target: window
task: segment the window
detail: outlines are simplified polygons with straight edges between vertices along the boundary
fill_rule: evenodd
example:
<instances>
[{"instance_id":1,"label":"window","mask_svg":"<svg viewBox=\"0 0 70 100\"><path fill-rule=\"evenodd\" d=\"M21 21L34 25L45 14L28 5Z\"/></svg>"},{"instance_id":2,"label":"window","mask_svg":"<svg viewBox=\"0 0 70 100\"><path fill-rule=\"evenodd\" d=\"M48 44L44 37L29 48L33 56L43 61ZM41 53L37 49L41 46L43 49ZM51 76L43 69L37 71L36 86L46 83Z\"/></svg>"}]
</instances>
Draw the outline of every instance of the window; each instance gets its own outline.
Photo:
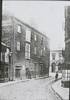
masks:
<instances>
[{"instance_id":1,"label":"window","mask_svg":"<svg viewBox=\"0 0 70 100\"><path fill-rule=\"evenodd\" d=\"M35 56L37 52L37 48L35 46L34 51Z\"/></svg>"},{"instance_id":2,"label":"window","mask_svg":"<svg viewBox=\"0 0 70 100\"><path fill-rule=\"evenodd\" d=\"M26 43L25 50L25 57L26 59L30 59L30 44Z\"/></svg>"},{"instance_id":3,"label":"window","mask_svg":"<svg viewBox=\"0 0 70 100\"><path fill-rule=\"evenodd\" d=\"M20 51L20 42L17 42L17 51Z\"/></svg>"},{"instance_id":4,"label":"window","mask_svg":"<svg viewBox=\"0 0 70 100\"><path fill-rule=\"evenodd\" d=\"M19 24L17 27L17 32L20 33L21 33L21 26Z\"/></svg>"},{"instance_id":5,"label":"window","mask_svg":"<svg viewBox=\"0 0 70 100\"><path fill-rule=\"evenodd\" d=\"M30 52L30 44L26 43L25 50L26 52Z\"/></svg>"},{"instance_id":6,"label":"window","mask_svg":"<svg viewBox=\"0 0 70 100\"><path fill-rule=\"evenodd\" d=\"M52 53L52 60L56 60L55 59L56 54L54 53Z\"/></svg>"},{"instance_id":7,"label":"window","mask_svg":"<svg viewBox=\"0 0 70 100\"><path fill-rule=\"evenodd\" d=\"M28 28L26 31L26 41L30 42L31 40L31 32Z\"/></svg>"},{"instance_id":8,"label":"window","mask_svg":"<svg viewBox=\"0 0 70 100\"><path fill-rule=\"evenodd\" d=\"M43 45L43 36L41 39L41 45Z\"/></svg>"},{"instance_id":9,"label":"window","mask_svg":"<svg viewBox=\"0 0 70 100\"><path fill-rule=\"evenodd\" d=\"M36 42L37 39L37 35L35 33L34 38Z\"/></svg>"}]
</instances>

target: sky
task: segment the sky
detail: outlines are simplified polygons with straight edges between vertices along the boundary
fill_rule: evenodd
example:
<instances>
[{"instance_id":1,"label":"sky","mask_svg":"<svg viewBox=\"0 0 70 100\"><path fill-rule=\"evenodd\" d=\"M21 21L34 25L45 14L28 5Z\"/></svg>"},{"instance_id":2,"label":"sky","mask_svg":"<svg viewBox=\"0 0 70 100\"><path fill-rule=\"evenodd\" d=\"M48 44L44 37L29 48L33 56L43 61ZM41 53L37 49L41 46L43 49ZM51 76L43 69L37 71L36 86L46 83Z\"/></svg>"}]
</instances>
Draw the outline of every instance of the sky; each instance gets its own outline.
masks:
<instances>
[{"instance_id":1,"label":"sky","mask_svg":"<svg viewBox=\"0 0 70 100\"><path fill-rule=\"evenodd\" d=\"M65 47L64 38L65 40L64 24L65 20L64 15L64 10L65 6L66 6L70 5L70 1L3 1L3 7L2 5L3 9L2 7L3 12L11 14L22 20L24 22L34 27L38 30L43 33L47 36L49 37L50 43L50 49L52 50L57 49L61 49Z\"/></svg>"}]
</instances>

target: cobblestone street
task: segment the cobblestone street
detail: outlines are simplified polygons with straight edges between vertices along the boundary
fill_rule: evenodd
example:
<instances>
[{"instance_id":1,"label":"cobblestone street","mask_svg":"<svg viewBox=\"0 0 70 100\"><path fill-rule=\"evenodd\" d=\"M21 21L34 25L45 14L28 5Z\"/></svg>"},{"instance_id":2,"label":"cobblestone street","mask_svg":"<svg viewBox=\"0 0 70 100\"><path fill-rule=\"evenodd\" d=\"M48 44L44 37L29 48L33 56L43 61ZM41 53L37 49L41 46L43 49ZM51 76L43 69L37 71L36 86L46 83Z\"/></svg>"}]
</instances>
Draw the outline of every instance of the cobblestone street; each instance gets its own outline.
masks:
<instances>
[{"instance_id":1,"label":"cobblestone street","mask_svg":"<svg viewBox=\"0 0 70 100\"><path fill-rule=\"evenodd\" d=\"M51 78L39 79L37 80L33 79L29 80L31 81L21 82L13 84L9 85L11 84L1 87L0 90L0 100L59 100L61 99L57 96L56 95L52 90L51 87L51 85L53 78L49 77Z\"/></svg>"}]
</instances>

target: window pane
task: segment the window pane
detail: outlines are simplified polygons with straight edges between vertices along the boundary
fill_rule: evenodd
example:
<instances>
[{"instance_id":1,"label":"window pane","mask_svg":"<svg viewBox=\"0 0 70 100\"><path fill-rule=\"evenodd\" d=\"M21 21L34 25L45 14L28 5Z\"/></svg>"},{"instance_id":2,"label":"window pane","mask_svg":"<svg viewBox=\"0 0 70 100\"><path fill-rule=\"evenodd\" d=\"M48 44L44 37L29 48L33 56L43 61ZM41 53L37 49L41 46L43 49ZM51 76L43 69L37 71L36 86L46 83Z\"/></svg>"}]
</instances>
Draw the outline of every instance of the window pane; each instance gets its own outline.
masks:
<instances>
[{"instance_id":1,"label":"window pane","mask_svg":"<svg viewBox=\"0 0 70 100\"><path fill-rule=\"evenodd\" d=\"M30 42L31 40L31 31L27 29L26 32L26 41Z\"/></svg>"},{"instance_id":2,"label":"window pane","mask_svg":"<svg viewBox=\"0 0 70 100\"><path fill-rule=\"evenodd\" d=\"M20 33L21 33L21 26L19 24L18 27L17 32Z\"/></svg>"},{"instance_id":3,"label":"window pane","mask_svg":"<svg viewBox=\"0 0 70 100\"><path fill-rule=\"evenodd\" d=\"M17 51L20 51L20 42L17 42Z\"/></svg>"},{"instance_id":4,"label":"window pane","mask_svg":"<svg viewBox=\"0 0 70 100\"><path fill-rule=\"evenodd\" d=\"M37 38L36 34L35 33L34 38L36 42Z\"/></svg>"},{"instance_id":5,"label":"window pane","mask_svg":"<svg viewBox=\"0 0 70 100\"><path fill-rule=\"evenodd\" d=\"M30 44L26 43L25 50L25 52L30 52Z\"/></svg>"}]
</instances>

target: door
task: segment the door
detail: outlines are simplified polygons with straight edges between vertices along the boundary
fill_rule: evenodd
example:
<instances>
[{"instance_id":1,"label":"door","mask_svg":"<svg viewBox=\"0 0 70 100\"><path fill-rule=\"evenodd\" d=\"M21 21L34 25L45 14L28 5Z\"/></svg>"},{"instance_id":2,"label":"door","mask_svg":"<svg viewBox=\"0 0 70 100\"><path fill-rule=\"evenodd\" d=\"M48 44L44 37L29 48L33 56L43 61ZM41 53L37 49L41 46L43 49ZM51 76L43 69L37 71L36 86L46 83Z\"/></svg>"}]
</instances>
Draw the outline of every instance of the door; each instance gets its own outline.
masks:
<instances>
[{"instance_id":1,"label":"door","mask_svg":"<svg viewBox=\"0 0 70 100\"><path fill-rule=\"evenodd\" d=\"M20 77L20 69L16 69L15 71L15 75L18 80Z\"/></svg>"}]
</instances>

